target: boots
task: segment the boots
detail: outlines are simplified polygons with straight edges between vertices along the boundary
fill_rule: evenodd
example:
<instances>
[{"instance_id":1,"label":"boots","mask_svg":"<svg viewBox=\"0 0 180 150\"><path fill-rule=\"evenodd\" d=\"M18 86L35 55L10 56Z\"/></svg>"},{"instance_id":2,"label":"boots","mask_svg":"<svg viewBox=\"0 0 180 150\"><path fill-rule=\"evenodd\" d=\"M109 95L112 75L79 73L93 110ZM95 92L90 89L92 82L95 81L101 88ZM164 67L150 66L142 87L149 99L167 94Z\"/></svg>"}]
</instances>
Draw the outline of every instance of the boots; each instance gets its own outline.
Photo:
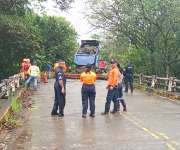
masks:
<instances>
[{"instance_id":1,"label":"boots","mask_svg":"<svg viewBox=\"0 0 180 150\"><path fill-rule=\"evenodd\" d=\"M94 118L95 116L95 114L90 114L90 117Z\"/></svg>"},{"instance_id":2,"label":"boots","mask_svg":"<svg viewBox=\"0 0 180 150\"><path fill-rule=\"evenodd\" d=\"M86 114L82 114L82 118L86 118Z\"/></svg>"},{"instance_id":3,"label":"boots","mask_svg":"<svg viewBox=\"0 0 180 150\"><path fill-rule=\"evenodd\" d=\"M56 111L52 110L51 115L52 116L58 115L58 113Z\"/></svg>"},{"instance_id":4,"label":"boots","mask_svg":"<svg viewBox=\"0 0 180 150\"><path fill-rule=\"evenodd\" d=\"M126 106L125 100L124 99L120 99L120 101L123 107L123 111L127 111Z\"/></svg>"}]
</instances>

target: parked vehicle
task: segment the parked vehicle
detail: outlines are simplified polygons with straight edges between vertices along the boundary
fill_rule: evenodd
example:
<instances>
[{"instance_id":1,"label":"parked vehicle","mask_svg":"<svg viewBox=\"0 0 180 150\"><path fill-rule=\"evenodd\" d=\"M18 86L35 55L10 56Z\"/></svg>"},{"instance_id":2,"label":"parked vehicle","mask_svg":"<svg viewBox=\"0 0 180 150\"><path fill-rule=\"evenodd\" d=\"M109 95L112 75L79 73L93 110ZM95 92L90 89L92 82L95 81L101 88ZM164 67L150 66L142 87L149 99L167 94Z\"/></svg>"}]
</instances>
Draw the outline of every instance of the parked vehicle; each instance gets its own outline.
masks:
<instances>
[{"instance_id":1,"label":"parked vehicle","mask_svg":"<svg viewBox=\"0 0 180 150\"><path fill-rule=\"evenodd\" d=\"M80 47L75 54L74 59L74 63L76 64L76 68L79 73L81 69L88 64L91 64L94 69L97 69L98 68L99 54L99 42L95 40L83 40L81 41L81 45Z\"/></svg>"}]
</instances>

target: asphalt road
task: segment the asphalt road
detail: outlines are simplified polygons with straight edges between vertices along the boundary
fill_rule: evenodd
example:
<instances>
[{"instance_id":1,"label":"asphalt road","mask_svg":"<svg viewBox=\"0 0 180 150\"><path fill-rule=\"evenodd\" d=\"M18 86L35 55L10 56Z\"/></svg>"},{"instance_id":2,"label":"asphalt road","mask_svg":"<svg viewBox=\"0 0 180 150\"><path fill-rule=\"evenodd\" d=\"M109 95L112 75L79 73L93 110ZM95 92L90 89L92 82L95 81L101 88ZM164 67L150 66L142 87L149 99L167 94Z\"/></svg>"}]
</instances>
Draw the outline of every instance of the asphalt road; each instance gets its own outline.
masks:
<instances>
[{"instance_id":1,"label":"asphalt road","mask_svg":"<svg viewBox=\"0 0 180 150\"><path fill-rule=\"evenodd\" d=\"M124 95L127 105L127 112L122 112L122 108L120 113L114 115L110 114L106 116L102 116L101 114L104 110L105 98L106 96L105 81L97 81L96 86L97 95L96 96L96 117L92 118L88 117L84 120L81 116L81 83L77 80L68 80L67 85L67 101L65 109L65 116L63 119L58 117L51 117L50 113L52 108L54 98L53 85L54 80L50 80L48 84L42 84L39 90L31 97L34 102L30 118L29 119L24 126L22 134L16 139L14 143L8 146L8 149L13 150L87 150L180 150L180 104L166 99L155 96L148 96L147 94L136 91L132 95L128 94Z\"/></svg>"}]
</instances>

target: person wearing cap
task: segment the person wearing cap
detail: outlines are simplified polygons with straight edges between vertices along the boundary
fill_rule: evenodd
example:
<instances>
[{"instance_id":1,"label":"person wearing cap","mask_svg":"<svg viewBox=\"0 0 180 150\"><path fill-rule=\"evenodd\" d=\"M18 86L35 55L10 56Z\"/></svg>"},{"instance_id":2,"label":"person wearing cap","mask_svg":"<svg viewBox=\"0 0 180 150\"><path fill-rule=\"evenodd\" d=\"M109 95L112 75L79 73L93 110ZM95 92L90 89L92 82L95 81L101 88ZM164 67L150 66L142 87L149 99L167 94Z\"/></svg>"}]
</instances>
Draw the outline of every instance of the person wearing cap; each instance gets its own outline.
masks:
<instances>
[{"instance_id":1,"label":"person wearing cap","mask_svg":"<svg viewBox=\"0 0 180 150\"><path fill-rule=\"evenodd\" d=\"M57 62L55 67L54 65L55 75L55 81L54 86L55 98L53 108L51 113L52 117L54 115L58 115L60 117L64 117L64 111L65 103L66 99L65 101L66 91L66 79L64 74L66 67L65 62L61 60L62 61ZM59 113L57 112L59 109Z\"/></svg>"},{"instance_id":2,"label":"person wearing cap","mask_svg":"<svg viewBox=\"0 0 180 150\"><path fill-rule=\"evenodd\" d=\"M96 75L95 73L91 71L91 67L93 67L89 64L87 65L86 66L85 70L82 74L81 72L80 79L80 81L83 83L81 91L82 99L82 108L83 106L82 113L82 117L85 118L86 118L87 111L88 107L88 102L89 100L90 108L90 117L95 117L95 98L96 94L95 85L96 79Z\"/></svg>"},{"instance_id":3,"label":"person wearing cap","mask_svg":"<svg viewBox=\"0 0 180 150\"><path fill-rule=\"evenodd\" d=\"M29 66L28 72L29 76L25 84L26 88L27 88L31 81L32 82L33 80L33 87L36 91L37 89L37 85L38 79L40 76L40 71L39 67L38 67L36 62L34 61L30 67Z\"/></svg>"},{"instance_id":4,"label":"person wearing cap","mask_svg":"<svg viewBox=\"0 0 180 150\"><path fill-rule=\"evenodd\" d=\"M117 89L119 80L120 73L118 68L117 66L117 62L113 60L112 62L111 60L111 69L108 74L107 87L106 87L108 91L107 94L105 106L105 111L101 114L103 115L107 115L109 113L111 101L113 101L114 105L114 109L113 109L112 113L116 113L118 110L118 100L117 102L118 93Z\"/></svg>"}]
</instances>

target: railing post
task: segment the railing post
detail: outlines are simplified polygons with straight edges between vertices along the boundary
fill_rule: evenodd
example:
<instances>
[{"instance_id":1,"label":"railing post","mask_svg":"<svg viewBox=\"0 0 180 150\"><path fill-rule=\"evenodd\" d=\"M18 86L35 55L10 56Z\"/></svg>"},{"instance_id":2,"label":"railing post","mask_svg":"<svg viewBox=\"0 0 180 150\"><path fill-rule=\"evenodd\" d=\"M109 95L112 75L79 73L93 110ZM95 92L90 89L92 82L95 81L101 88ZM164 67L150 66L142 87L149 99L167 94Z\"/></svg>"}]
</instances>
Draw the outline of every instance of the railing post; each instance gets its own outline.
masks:
<instances>
[{"instance_id":1,"label":"railing post","mask_svg":"<svg viewBox=\"0 0 180 150\"><path fill-rule=\"evenodd\" d=\"M4 84L1 89L1 93L2 92L6 94L6 84L4 80L3 81L2 83Z\"/></svg>"},{"instance_id":2,"label":"railing post","mask_svg":"<svg viewBox=\"0 0 180 150\"><path fill-rule=\"evenodd\" d=\"M168 91L171 92L172 92L173 86L173 77L169 77L168 84Z\"/></svg>"},{"instance_id":3,"label":"railing post","mask_svg":"<svg viewBox=\"0 0 180 150\"><path fill-rule=\"evenodd\" d=\"M174 77L173 80L173 87L172 91L175 92L176 92L176 77Z\"/></svg>"},{"instance_id":4,"label":"railing post","mask_svg":"<svg viewBox=\"0 0 180 150\"><path fill-rule=\"evenodd\" d=\"M151 87L154 88L156 83L156 76L154 75L152 75L152 78Z\"/></svg>"},{"instance_id":5,"label":"railing post","mask_svg":"<svg viewBox=\"0 0 180 150\"><path fill-rule=\"evenodd\" d=\"M8 80L9 79L5 80L5 85L6 95L4 96L9 97L10 93L9 87L8 83L9 85Z\"/></svg>"},{"instance_id":6,"label":"railing post","mask_svg":"<svg viewBox=\"0 0 180 150\"><path fill-rule=\"evenodd\" d=\"M142 85L143 76L142 72L139 76L139 84Z\"/></svg>"},{"instance_id":7,"label":"railing post","mask_svg":"<svg viewBox=\"0 0 180 150\"><path fill-rule=\"evenodd\" d=\"M17 81L16 79L16 85L18 89L20 86L20 78L18 77Z\"/></svg>"},{"instance_id":8,"label":"railing post","mask_svg":"<svg viewBox=\"0 0 180 150\"><path fill-rule=\"evenodd\" d=\"M20 82L19 84L20 80L20 75L19 74L15 76L15 87L18 88L20 87Z\"/></svg>"},{"instance_id":9,"label":"railing post","mask_svg":"<svg viewBox=\"0 0 180 150\"><path fill-rule=\"evenodd\" d=\"M15 85L15 80L13 78L13 81L11 83L11 91L14 92L15 92L15 88L16 90Z\"/></svg>"}]
</instances>

